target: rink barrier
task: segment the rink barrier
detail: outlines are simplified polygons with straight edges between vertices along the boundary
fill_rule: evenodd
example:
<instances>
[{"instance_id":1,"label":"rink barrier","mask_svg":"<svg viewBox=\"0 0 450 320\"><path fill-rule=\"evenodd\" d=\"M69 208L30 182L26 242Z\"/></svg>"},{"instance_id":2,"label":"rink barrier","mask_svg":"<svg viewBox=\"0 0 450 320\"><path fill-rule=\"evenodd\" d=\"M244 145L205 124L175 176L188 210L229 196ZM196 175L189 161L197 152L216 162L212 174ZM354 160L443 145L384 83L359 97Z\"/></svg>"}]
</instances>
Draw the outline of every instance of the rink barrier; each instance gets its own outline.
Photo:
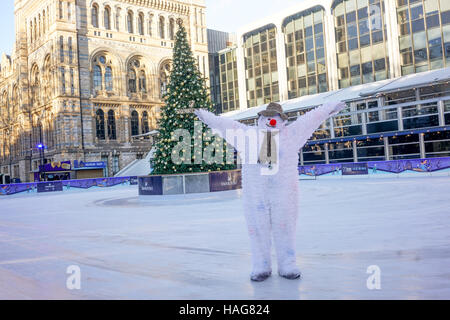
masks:
<instances>
[{"instance_id":1,"label":"rink barrier","mask_svg":"<svg viewBox=\"0 0 450 320\"><path fill-rule=\"evenodd\" d=\"M0 195L10 195L25 192L32 192L37 191L38 193L47 192L59 192L73 188L88 189L94 187L111 187L122 184L138 185L138 177L134 176L135 177L122 177L100 178L56 181L40 182L24 183L16 184L0 185Z\"/></svg>"},{"instance_id":2,"label":"rink barrier","mask_svg":"<svg viewBox=\"0 0 450 320\"><path fill-rule=\"evenodd\" d=\"M231 170L229 171L221 171L205 173L182 174L153 176L143 176L138 178L139 184L139 195L143 196L154 195L172 195L181 194L202 193L226 191L240 189L242 188L241 175L241 170Z\"/></svg>"},{"instance_id":3,"label":"rink barrier","mask_svg":"<svg viewBox=\"0 0 450 320\"><path fill-rule=\"evenodd\" d=\"M199 174L169 175L136 177L137 176L86 179L49 182L36 182L0 185L0 195L11 195L24 192L39 192L39 185L43 193L60 191L60 187L52 184L62 183L63 191L72 188L88 189L92 187L110 187L121 184L139 185L139 195L157 195L187 193L196 193L215 192L240 189L242 185L240 169L239 170L222 171ZM299 176L310 177L341 175L358 175L372 175L391 174L397 175L406 173L423 174L450 170L450 157L442 157L438 158L430 158L383 161L374 161L354 163L319 164L314 165L298 166ZM148 187L142 188L146 182ZM179 178L169 178L177 175ZM42 184L48 186L43 189Z\"/></svg>"},{"instance_id":4,"label":"rink barrier","mask_svg":"<svg viewBox=\"0 0 450 320\"><path fill-rule=\"evenodd\" d=\"M407 159L403 160L375 161L352 163L321 164L301 166L298 166L299 176L312 176L314 177L326 175L371 175L391 173L392 174L398 174L407 172L416 173L430 173L445 170L450 168L450 157L443 157L439 158Z\"/></svg>"}]
</instances>

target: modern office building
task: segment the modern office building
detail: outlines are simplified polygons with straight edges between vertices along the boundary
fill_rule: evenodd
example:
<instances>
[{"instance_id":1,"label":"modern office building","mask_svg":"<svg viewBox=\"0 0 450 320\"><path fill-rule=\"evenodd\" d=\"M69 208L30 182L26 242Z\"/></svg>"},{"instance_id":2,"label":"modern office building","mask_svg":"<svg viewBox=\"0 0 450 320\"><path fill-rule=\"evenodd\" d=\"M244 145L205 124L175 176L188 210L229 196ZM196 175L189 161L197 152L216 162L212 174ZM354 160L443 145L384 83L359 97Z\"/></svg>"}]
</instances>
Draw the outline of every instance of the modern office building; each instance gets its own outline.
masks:
<instances>
[{"instance_id":1,"label":"modern office building","mask_svg":"<svg viewBox=\"0 0 450 320\"><path fill-rule=\"evenodd\" d=\"M236 47L234 46L229 48L219 51L218 55L219 63L220 89L221 88L222 113L237 110L239 109L239 91L238 74L236 52Z\"/></svg>"},{"instance_id":2,"label":"modern office building","mask_svg":"<svg viewBox=\"0 0 450 320\"><path fill-rule=\"evenodd\" d=\"M210 94L211 100L215 113L219 114L230 110L223 108L222 100L221 87L220 83L221 81L219 52L234 45L236 42L236 35L231 33L224 32L210 29L207 29L209 66L209 72Z\"/></svg>"},{"instance_id":3,"label":"modern office building","mask_svg":"<svg viewBox=\"0 0 450 320\"><path fill-rule=\"evenodd\" d=\"M450 156L450 0L320 0L313 3L303 1L294 7L250 24L237 33L237 47L228 50L230 56L236 56L238 81L238 89L233 96L239 96L238 108L223 115L251 124L255 123L256 115L269 101L280 101L292 120L312 108L330 100L341 100L347 102L348 108L324 123L300 153L300 164L348 162ZM228 78L221 78L222 89L229 83Z\"/></svg>"},{"instance_id":4,"label":"modern office building","mask_svg":"<svg viewBox=\"0 0 450 320\"><path fill-rule=\"evenodd\" d=\"M151 142L141 137L156 128L159 112L169 75L175 35L178 27L177 21L182 21L188 33L188 38L200 69L206 78L209 74L204 0L90 0L15 0L15 28L16 42L11 56L3 55L1 61L0 87L0 174L25 181L33 180L34 173L44 163L58 163L69 161L101 162L105 164L105 175L112 176L129 163L144 156L151 149Z\"/></svg>"},{"instance_id":5,"label":"modern office building","mask_svg":"<svg viewBox=\"0 0 450 320\"><path fill-rule=\"evenodd\" d=\"M273 101L283 101L308 94L313 94L386 79L394 78L413 73L442 68L450 65L450 2L446 0L318 0L312 5L307 1L300 2L297 6L251 24L238 31L236 53L239 82L240 110Z\"/></svg>"},{"instance_id":6,"label":"modern office building","mask_svg":"<svg viewBox=\"0 0 450 320\"><path fill-rule=\"evenodd\" d=\"M283 108L291 121L315 107L329 101L345 101L349 107L323 123L300 152L300 165L311 164L368 161L444 157L450 156L450 67L441 69L408 75L395 79L388 79L367 84L356 85L341 89L312 95L308 95L282 102ZM242 111L231 112L223 115L250 125L256 124L257 113L266 107L263 105Z\"/></svg>"}]
</instances>

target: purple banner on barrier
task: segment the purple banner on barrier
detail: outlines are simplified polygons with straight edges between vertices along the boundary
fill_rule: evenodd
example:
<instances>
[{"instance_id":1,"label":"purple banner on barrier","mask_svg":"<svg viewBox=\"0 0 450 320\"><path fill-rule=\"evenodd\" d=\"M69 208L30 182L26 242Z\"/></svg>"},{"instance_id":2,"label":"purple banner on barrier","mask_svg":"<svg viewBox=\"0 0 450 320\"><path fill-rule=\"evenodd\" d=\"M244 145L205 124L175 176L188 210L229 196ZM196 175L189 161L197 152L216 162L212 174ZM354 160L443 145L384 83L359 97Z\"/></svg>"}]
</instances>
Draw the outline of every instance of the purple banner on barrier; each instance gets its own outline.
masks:
<instances>
[{"instance_id":1,"label":"purple banner on barrier","mask_svg":"<svg viewBox=\"0 0 450 320\"><path fill-rule=\"evenodd\" d=\"M87 189L93 186L96 186L96 180L94 179L84 179L82 180L71 180L63 181L63 185L68 187L70 188L71 187L78 188Z\"/></svg>"},{"instance_id":2,"label":"purple banner on barrier","mask_svg":"<svg viewBox=\"0 0 450 320\"><path fill-rule=\"evenodd\" d=\"M52 182L30 183L12 184L4 185L0 185L0 195L10 195L18 193L27 191L31 191L36 188L37 188L38 184L44 184L57 183L68 188L72 187L77 188L87 189L94 186L103 187L111 187L117 185L126 183L130 183L132 177L113 177L111 178L99 178L93 179L71 180L65 180Z\"/></svg>"},{"instance_id":3,"label":"purple banner on barrier","mask_svg":"<svg viewBox=\"0 0 450 320\"><path fill-rule=\"evenodd\" d=\"M7 195L14 194L27 191L29 192L33 190L36 186L36 183L23 183L19 184L0 185L0 195Z\"/></svg>"},{"instance_id":4,"label":"purple banner on barrier","mask_svg":"<svg viewBox=\"0 0 450 320\"><path fill-rule=\"evenodd\" d=\"M441 158L419 159L398 160L394 161L380 161L368 162L368 166L372 169L395 173L403 172L408 170L418 172L430 172L437 171L445 169L450 168L450 158Z\"/></svg>"},{"instance_id":5,"label":"purple banner on barrier","mask_svg":"<svg viewBox=\"0 0 450 320\"><path fill-rule=\"evenodd\" d=\"M330 173L340 173L341 168L341 164L318 164L320 165L315 165L301 166L298 168L300 176L302 174L310 176L318 176Z\"/></svg>"},{"instance_id":6,"label":"purple banner on barrier","mask_svg":"<svg viewBox=\"0 0 450 320\"><path fill-rule=\"evenodd\" d=\"M377 170L394 173L399 173L407 171L422 172L433 172L450 168L450 157L443 158L415 159L383 161L372 161L364 163L354 163L332 164L319 164L315 165L299 166L298 169L300 175L318 176L331 173L340 174L343 168L349 168L349 166L356 166L367 165L367 169L372 169L372 172L376 172ZM346 175L343 171L342 174Z\"/></svg>"}]
</instances>

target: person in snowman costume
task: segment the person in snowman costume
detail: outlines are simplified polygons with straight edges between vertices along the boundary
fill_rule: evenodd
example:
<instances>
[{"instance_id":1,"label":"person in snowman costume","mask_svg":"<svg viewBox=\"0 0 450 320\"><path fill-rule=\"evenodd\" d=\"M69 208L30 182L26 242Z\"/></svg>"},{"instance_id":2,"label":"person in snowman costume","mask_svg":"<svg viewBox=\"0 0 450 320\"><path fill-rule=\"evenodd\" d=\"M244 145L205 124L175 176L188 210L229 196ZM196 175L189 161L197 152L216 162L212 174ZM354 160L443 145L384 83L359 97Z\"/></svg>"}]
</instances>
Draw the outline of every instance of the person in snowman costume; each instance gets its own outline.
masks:
<instances>
[{"instance_id":1,"label":"person in snowman costume","mask_svg":"<svg viewBox=\"0 0 450 320\"><path fill-rule=\"evenodd\" d=\"M342 102L328 102L308 112L289 125L288 118L280 104L271 102L263 111L258 113L258 121L257 126L248 126L228 118L216 116L212 113L202 109L194 110L197 117L223 138L238 151L241 157L242 169L242 187L244 210L250 240L252 259L252 270L250 278L254 281L263 281L272 274L271 256L272 236L277 256L278 270L279 275L288 279L296 279L302 277L296 262L295 242L298 211L299 192L298 183L298 155L300 150L318 127L328 118L340 112L347 105ZM253 135L257 137L257 148L251 143L236 143L236 132L244 133L247 138ZM250 134L249 130L256 130L257 134Z\"/></svg>"}]
</instances>

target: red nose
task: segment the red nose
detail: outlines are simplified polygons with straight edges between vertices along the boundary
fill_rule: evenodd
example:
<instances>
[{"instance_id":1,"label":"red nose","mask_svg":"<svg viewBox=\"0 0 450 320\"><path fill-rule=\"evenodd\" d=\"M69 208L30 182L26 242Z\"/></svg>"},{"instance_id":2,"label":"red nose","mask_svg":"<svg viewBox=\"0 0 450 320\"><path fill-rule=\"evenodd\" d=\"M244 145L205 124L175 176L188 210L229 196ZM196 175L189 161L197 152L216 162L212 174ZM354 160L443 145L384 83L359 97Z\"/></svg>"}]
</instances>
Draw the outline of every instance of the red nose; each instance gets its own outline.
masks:
<instances>
[{"instance_id":1,"label":"red nose","mask_svg":"<svg viewBox=\"0 0 450 320\"><path fill-rule=\"evenodd\" d=\"M277 121L275 119L271 119L269 123L270 125L274 127L275 125L276 127Z\"/></svg>"}]
</instances>

